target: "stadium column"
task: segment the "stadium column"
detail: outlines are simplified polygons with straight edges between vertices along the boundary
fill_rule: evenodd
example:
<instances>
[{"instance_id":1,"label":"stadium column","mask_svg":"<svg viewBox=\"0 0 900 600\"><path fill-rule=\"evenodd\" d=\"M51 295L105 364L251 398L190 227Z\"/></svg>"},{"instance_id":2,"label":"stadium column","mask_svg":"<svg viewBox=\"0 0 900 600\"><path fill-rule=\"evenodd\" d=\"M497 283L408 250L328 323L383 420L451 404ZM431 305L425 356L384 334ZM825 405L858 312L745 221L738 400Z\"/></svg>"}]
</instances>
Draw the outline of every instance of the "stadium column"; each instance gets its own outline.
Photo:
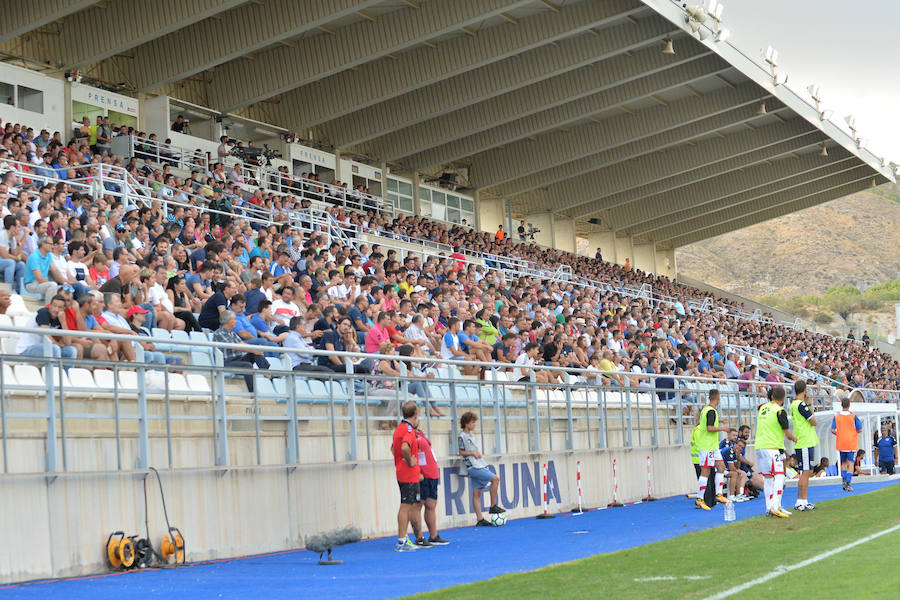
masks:
<instances>
[{"instance_id":1,"label":"stadium column","mask_svg":"<svg viewBox=\"0 0 900 600\"><path fill-rule=\"evenodd\" d=\"M341 163L342 158L339 150L335 148L334 155L335 162L334 175L334 179L339 182L343 181L342 180Z\"/></svg>"},{"instance_id":2,"label":"stadium column","mask_svg":"<svg viewBox=\"0 0 900 600\"><path fill-rule=\"evenodd\" d=\"M417 170L412 172L412 188L413 210L413 215L421 216L420 191L420 176ZM476 198L477 196L477 190L476 192Z\"/></svg>"}]
</instances>

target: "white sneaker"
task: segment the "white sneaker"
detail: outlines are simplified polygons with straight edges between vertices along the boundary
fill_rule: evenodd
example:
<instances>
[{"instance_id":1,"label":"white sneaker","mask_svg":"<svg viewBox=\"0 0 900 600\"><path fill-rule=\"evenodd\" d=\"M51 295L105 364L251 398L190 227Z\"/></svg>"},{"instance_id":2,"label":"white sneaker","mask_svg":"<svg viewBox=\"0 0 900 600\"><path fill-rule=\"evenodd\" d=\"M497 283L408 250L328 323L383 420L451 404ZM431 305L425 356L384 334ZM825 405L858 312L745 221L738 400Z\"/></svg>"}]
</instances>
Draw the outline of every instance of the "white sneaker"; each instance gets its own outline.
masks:
<instances>
[{"instance_id":1,"label":"white sneaker","mask_svg":"<svg viewBox=\"0 0 900 600\"><path fill-rule=\"evenodd\" d=\"M421 548L416 545L408 538L403 541L398 541L394 548L394 551L399 552L408 552L417 551Z\"/></svg>"},{"instance_id":2,"label":"white sneaker","mask_svg":"<svg viewBox=\"0 0 900 600\"><path fill-rule=\"evenodd\" d=\"M791 515L792 513L792 512L787 510L782 507L779 507L779 510L787 514L787 515Z\"/></svg>"}]
</instances>

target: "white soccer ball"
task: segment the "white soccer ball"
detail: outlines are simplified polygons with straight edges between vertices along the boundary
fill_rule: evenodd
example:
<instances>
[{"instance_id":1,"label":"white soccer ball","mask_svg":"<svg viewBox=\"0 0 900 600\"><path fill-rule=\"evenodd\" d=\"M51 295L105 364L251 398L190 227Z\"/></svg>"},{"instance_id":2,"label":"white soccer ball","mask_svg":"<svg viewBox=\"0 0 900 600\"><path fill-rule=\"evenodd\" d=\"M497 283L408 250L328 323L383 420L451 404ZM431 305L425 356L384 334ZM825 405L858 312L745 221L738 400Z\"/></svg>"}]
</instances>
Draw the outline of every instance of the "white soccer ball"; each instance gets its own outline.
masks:
<instances>
[{"instance_id":1,"label":"white soccer ball","mask_svg":"<svg viewBox=\"0 0 900 600\"><path fill-rule=\"evenodd\" d=\"M490 515L490 520L492 525L499 527L505 525L506 521L506 513L495 513Z\"/></svg>"}]
</instances>

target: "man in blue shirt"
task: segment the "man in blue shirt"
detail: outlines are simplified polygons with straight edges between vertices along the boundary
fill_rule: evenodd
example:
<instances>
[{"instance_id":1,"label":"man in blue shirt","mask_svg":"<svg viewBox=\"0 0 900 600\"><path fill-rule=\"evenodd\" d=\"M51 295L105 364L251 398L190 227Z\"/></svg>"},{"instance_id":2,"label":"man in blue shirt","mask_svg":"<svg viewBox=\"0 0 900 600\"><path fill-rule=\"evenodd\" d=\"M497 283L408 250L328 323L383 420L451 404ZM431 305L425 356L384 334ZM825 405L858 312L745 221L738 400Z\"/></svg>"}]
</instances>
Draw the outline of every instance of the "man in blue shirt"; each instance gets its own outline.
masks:
<instances>
[{"instance_id":1,"label":"man in blue shirt","mask_svg":"<svg viewBox=\"0 0 900 600\"><path fill-rule=\"evenodd\" d=\"M43 295L48 305L57 292L58 284L53 280L62 281L61 276L52 264L51 247L51 241L49 237L43 235L38 242L38 248L29 255L26 261L24 279L25 289L31 293Z\"/></svg>"},{"instance_id":2,"label":"man in blue shirt","mask_svg":"<svg viewBox=\"0 0 900 600\"><path fill-rule=\"evenodd\" d=\"M881 438L877 442L875 448L875 461L877 462L880 472L892 475L894 474L898 456L897 451L897 441L890 433L887 426L883 426Z\"/></svg>"}]
</instances>

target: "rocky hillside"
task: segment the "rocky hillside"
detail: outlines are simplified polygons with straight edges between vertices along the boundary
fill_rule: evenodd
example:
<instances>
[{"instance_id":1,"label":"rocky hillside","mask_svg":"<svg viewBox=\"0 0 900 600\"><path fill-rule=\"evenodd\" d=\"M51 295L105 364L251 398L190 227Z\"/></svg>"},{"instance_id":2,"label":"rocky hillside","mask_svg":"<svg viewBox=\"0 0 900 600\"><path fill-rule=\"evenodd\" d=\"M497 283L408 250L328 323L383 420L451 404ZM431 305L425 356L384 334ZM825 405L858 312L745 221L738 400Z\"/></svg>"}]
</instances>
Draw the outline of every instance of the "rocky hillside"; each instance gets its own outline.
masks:
<instances>
[{"instance_id":1,"label":"rocky hillside","mask_svg":"<svg viewBox=\"0 0 900 600\"><path fill-rule=\"evenodd\" d=\"M678 270L686 275L744 296L755 298L767 295L787 297L795 294L822 293L834 286L850 284L862 290L879 283L900 279L900 186L888 184L809 209L679 249L677 255Z\"/></svg>"}]
</instances>

